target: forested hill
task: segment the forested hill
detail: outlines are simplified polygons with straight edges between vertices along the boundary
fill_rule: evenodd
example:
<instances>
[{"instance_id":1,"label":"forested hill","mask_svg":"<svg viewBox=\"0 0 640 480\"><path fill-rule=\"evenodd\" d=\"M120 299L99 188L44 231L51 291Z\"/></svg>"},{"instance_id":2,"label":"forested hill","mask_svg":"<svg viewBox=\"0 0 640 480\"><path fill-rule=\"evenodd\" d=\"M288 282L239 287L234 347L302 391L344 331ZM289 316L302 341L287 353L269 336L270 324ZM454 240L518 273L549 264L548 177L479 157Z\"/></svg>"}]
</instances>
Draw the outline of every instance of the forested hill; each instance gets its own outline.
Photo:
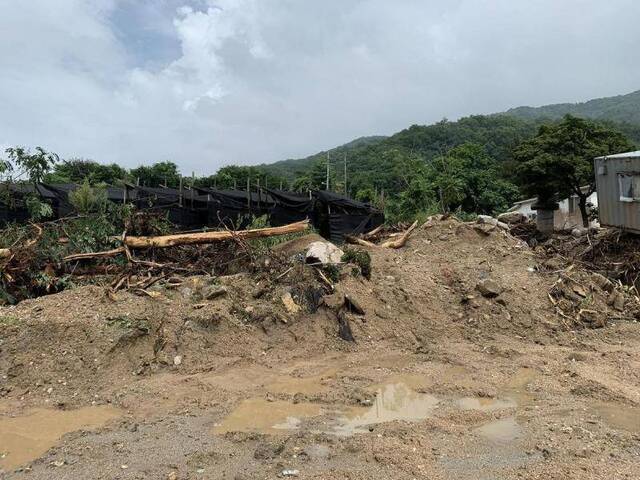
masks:
<instances>
[{"instance_id":1,"label":"forested hill","mask_svg":"<svg viewBox=\"0 0 640 480\"><path fill-rule=\"evenodd\" d=\"M469 116L455 121L443 121L430 125L414 125L391 136L363 137L329 151L335 176L334 185L342 180L343 160L346 154L350 179L348 192L353 195L363 188L373 185L378 189L393 192L398 190L397 180L404 162L411 159L430 160L464 143L472 143L484 146L488 154L497 161L503 163L503 174L510 176L510 153L517 144L534 136L540 125L560 118L568 113L597 119L610 124L622 132L636 144L640 146L640 91L631 94L594 100L577 104L562 104L539 107L519 107L500 114ZM308 186L316 187L324 177L327 153L323 151L302 159L290 159L259 167L263 172L292 181L307 177Z\"/></svg>"},{"instance_id":2,"label":"forested hill","mask_svg":"<svg viewBox=\"0 0 640 480\"><path fill-rule=\"evenodd\" d=\"M272 175L292 179L305 171L315 162L321 158L326 158L327 151L324 151L307 157L298 159L289 159L280 161L270 164L265 164L258 166ZM341 158L353 150L377 144L389 138L385 136L369 136L365 137L360 137L345 144L334 148L328 151L329 155L335 158Z\"/></svg>"},{"instance_id":3,"label":"forested hill","mask_svg":"<svg viewBox=\"0 0 640 480\"><path fill-rule=\"evenodd\" d=\"M558 119L567 114L571 114L575 116L599 120L607 120L622 123L640 124L640 90L628 94L596 99L581 103L566 103L549 105L537 107L522 106L508 110L505 114L525 119L536 119L541 118Z\"/></svg>"}]
</instances>

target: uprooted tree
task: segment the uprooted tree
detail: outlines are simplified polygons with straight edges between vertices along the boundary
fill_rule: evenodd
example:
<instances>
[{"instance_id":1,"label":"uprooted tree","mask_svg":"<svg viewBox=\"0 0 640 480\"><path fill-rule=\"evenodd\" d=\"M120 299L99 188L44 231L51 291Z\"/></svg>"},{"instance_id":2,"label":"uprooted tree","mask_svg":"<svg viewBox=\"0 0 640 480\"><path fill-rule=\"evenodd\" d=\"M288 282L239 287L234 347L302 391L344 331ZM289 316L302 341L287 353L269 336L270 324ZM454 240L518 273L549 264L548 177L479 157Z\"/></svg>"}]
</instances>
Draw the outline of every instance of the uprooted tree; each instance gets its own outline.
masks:
<instances>
[{"instance_id":1,"label":"uprooted tree","mask_svg":"<svg viewBox=\"0 0 640 480\"><path fill-rule=\"evenodd\" d=\"M587 199L595 190L594 166L593 161L595 157L619 153L633 150L634 146L623 134L604 124L567 115L560 123L540 127L538 134L532 139L521 144L514 152L515 160L519 163L517 173L524 191L533 196L537 196L539 205L554 204L558 197L565 198L577 195L582 219L585 228L590 224L587 208Z\"/></svg>"}]
</instances>

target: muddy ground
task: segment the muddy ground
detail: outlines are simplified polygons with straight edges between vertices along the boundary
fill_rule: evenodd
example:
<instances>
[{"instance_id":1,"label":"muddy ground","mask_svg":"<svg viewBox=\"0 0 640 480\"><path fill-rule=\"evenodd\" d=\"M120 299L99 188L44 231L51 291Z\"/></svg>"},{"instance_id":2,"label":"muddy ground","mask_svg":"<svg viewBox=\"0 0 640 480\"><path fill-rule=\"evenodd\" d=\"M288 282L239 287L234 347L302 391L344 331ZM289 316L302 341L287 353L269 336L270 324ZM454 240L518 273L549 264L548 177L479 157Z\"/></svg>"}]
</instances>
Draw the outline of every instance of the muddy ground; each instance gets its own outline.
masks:
<instances>
[{"instance_id":1,"label":"muddy ground","mask_svg":"<svg viewBox=\"0 0 640 480\"><path fill-rule=\"evenodd\" d=\"M0 464L5 479L264 479L285 477L319 479L529 479L640 479L640 329L636 319L637 298L594 275L557 259L544 258L501 230L485 231L450 219L418 229L402 250L371 249L373 273L369 281L345 268L334 293L309 268L297 263L291 271L237 275L223 278L191 277L178 286L158 283L150 295L120 292L113 298L100 286L82 287L0 309ZM338 336L340 319L349 324L355 343ZM361 315L342 306L344 293L365 311ZM290 256L304 248L304 239L279 249Z\"/></svg>"}]
</instances>

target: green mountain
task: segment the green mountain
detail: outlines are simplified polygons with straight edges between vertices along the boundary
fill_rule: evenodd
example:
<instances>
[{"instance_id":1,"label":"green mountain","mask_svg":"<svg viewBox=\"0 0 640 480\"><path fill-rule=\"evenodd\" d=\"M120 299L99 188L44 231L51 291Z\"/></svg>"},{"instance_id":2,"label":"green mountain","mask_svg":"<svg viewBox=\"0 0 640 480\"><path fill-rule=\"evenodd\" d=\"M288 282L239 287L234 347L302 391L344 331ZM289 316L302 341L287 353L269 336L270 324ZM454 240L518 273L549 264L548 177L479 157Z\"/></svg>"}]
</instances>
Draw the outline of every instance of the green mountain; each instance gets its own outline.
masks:
<instances>
[{"instance_id":1,"label":"green mountain","mask_svg":"<svg viewBox=\"0 0 640 480\"><path fill-rule=\"evenodd\" d=\"M580 103L569 103L555 104L537 107L522 106L503 112L507 115L525 119L537 119L541 118L558 119L567 114L598 120L604 120L622 123L640 124L640 90L628 94L596 99Z\"/></svg>"},{"instance_id":2,"label":"green mountain","mask_svg":"<svg viewBox=\"0 0 640 480\"><path fill-rule=\"evenodd\" d=\"M516 145L534 136L542 124L558 119L567 114L592 118L610 124L624 133L634 142L640 145L640 91L628 95L599 99L577 104L562 104L539 107L519 107L500 114L470 116L454 121L443 121L430 125L415 125L387 137L363 137L328 151L332 162L331 169L333 176L332 185L339 189L343 178L343 160L346 156L348 167L348 193L353 196L366 189L393 194L405 190L409 180L407 176L411 162L428 162L462 144L472 143L484 146L488 154L502 165L501 174L504 178L511 178L513 171L511 152ZM324 182L327 152L323 151L301 159L291 159L260 166L263 172L283 177L291 182L306 176L305 188L320 188Z\"/></svg>"},{"instance_id":3,"label":"green mountain","mask_svg":"<svg viewBox=\"0 0 640 480\"><path fill-rule=\"evenodd\" d=\"M360 137L345 144L326 151L322 151L304 158L283 160L268 164L263 164L258 166L262 171L267 172L272 175L291 179L299 175L304 172L320 159L326 159L328 152L330 158L338 159L342 159L352 151L383 142L388 137L384 136L369 136L365 137Z\"/></svg>"}]
</instances>

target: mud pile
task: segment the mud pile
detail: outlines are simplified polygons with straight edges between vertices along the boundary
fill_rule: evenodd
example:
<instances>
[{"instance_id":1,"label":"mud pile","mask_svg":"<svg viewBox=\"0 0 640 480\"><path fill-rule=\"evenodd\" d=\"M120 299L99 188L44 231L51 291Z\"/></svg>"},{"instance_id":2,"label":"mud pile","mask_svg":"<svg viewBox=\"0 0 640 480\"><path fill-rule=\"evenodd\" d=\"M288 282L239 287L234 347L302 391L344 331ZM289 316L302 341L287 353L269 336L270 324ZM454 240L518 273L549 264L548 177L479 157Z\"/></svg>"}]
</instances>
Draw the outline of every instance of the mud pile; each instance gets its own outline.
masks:
<instances>
[{"instance_id":1,"label":"mud pile","mask_svg":"<svg viewBox=\"0 0 640 480\"><path fill-rule=\"evenodd\" d=\"M284 361L297 355L353 349L385 340L424 355L437 350L440 337L465 339L480 344L503 335L546 342L565 330L605 326L613 320L634 320L636 299L599 275L577 269L554 268L550 262L501 229L482 228L453 219L429 222L416 230L402 249L371 248L372 272L370 281L353 273L350 267L343 267L335 286L297 259L306 244L300 239L278 248L293 258L289 268L269 274L241 274L218 277L199 276L154 285L145 295L124 291L108 296L104 287L92 286L82 287L0 308L0 392L6 398L41 399L62 406L117 398L125 388L141 377L178 370L185 374L210 371L235 363L258 359L267 353Z\"/></svg>"}]
</instances>

